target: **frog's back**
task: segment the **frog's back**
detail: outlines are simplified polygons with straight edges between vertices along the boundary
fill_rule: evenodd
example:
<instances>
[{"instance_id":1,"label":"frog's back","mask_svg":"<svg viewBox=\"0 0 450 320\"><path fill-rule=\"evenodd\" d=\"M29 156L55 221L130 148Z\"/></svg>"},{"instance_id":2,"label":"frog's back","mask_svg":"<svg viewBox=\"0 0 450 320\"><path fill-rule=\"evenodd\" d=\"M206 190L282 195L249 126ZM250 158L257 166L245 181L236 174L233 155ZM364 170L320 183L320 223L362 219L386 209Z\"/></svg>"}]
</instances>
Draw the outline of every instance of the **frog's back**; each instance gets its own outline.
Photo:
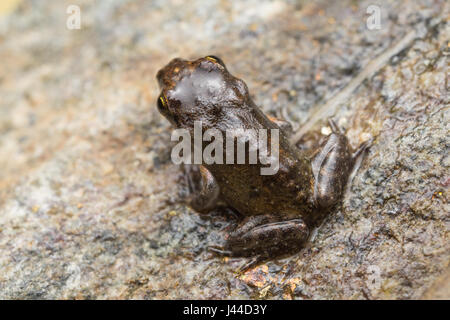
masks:
<instances>
[{"instance_id":1,"label":"frog's back","mask_svg":"<svg viewBox=\"0 0 450 320\"><path fill-rule=\"evenodd\" d=\"M252 165L247 164L217 165L211 165L206 167L211 171L220 187L221 191L221 196L224 201L244 215L274 214L287 215L304 215L311 211L310 196L313 181L312 180L311 167L309 161L301 156L288 145L285 138L281 137L279 156L279 169L274 175L261 175L261 169L267 165L256 164Z\"/></svg>"}]
</instances>

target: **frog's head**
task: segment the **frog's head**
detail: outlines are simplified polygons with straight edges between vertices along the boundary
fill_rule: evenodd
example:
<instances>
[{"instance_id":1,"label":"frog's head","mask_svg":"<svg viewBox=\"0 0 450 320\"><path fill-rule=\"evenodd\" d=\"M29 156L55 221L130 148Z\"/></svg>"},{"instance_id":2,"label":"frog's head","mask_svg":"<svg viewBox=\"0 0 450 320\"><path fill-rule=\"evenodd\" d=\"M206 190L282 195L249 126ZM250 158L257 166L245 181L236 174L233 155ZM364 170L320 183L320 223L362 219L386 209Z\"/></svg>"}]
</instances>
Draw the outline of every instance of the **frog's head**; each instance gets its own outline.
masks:
<instances>
[{"instance_id":1,"label":"frog's head","mask_svg":"<svg viewBox=\"0 0 450 320\"><path fill-rule=\"evenodd\" d=\"M189 61L178 58L174 59L157 73L157 78L161 91L157 104L158 110L162 114L177 128L194 128L194 121L202 121L205 127L213 127L222 120L224 116L230 113L231 109L239 108L243 108L250 99L247 86L243 81L230 74L222 60L215 56L207 56L194 61Z\"/></svg>"}]
</instances>

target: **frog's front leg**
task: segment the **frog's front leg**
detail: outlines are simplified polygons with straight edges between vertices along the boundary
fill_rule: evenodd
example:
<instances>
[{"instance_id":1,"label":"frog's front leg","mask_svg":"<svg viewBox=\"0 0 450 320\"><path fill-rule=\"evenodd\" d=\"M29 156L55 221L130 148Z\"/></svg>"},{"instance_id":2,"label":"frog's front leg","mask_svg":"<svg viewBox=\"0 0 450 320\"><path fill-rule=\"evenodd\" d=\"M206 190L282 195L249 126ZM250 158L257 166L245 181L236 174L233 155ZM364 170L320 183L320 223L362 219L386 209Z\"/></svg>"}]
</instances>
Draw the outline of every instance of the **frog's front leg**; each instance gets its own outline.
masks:
<instances>
[{"instance_id":1,"label":"frog's front leg","mask_svg":"<svg viewBox=\"0 0 450 320\"><path fill-rule=\"evenodd\" d=\"M283 220L283 217L272 215L258 215L248 217L242 221L234 231L229 235L224 249L233 255L240 256L252 256L256 255L265 258L299 249L309 236L309 230L304 221L300 218L292 218L288 220Z\"/></svg>"},{"instance_id":2,"label":"frog's front leg","mask_svg":"<svg viewBox=\"0 0 450 320\"><path fill-rule=\"evenodd\" d=\"M332 132L326 139L314 156L312 160L312 171L315 179L313 195L313 200L317 208L329 208L336 204L341 197L347 182L357 159L363 156L363 152L369 147L370 142L363 143L353 155L352 153L347 138L331 119L329 121Z\"/></svg>"},{"instance_id":3,"label":"frog's front leg","mask_svg":"<svg viewBox=\"0 0 450 320\"><path fill-rule=\"evenodd\" d=\"M203 166L193 166L185 167L185 172L187 176L189 189L191 194L189 201L189 204L192 208L200 213L206 213L210 211L216 207L218 203L220 191L220 188L211 172Z\"/></svg>"}]
</instances>

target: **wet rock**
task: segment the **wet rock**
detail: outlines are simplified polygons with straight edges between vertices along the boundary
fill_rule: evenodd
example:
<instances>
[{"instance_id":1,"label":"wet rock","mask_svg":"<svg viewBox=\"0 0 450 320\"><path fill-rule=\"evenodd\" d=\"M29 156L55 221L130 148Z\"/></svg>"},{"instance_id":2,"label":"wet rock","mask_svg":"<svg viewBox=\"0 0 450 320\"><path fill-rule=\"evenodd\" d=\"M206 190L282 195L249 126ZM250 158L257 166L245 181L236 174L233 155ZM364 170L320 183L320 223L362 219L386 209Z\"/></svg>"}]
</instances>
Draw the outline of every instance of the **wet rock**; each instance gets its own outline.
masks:
<instances>
[{"instance_id":1,"label":"wet rock","mask_svg":"<svg viewBox=\"0 0 450 320\"><path fill-rule=\"evenodd\" d=\"M449 242L449 180L449 90L447 70L449 30L447 1L391 1L375 1L381 7L381 30L368 30L366 9L373 1L314 1L184 2L176 1L108 1L98 4L88 1L70 1L81 6L81 30L66 29L66 2L21 2L15 11L0 18L0 200L0 298L165 298L387 299L449 297L448 284ZM342 103L333 117L346 130L353 147L373 136L374 144L340 205L315 232L309 244L297 254L260 265L239 276L235 271L245 260L218 257L207 250L207 246L221 241L234 222L223 209L203 217L184 205L185 188L180 169L170 162L170 126L154 108L158 92L155 76L157 70L175 56L194 58L212 53L222 57L232 73L246 81L256 102L267 112L290 120L296 129L307 123L316 106L334 96L371 61L403 38L413 28L417 28L417 38ZM319 136L326 124L325 119L313 128Z\"/></svg>"}]
</instances>

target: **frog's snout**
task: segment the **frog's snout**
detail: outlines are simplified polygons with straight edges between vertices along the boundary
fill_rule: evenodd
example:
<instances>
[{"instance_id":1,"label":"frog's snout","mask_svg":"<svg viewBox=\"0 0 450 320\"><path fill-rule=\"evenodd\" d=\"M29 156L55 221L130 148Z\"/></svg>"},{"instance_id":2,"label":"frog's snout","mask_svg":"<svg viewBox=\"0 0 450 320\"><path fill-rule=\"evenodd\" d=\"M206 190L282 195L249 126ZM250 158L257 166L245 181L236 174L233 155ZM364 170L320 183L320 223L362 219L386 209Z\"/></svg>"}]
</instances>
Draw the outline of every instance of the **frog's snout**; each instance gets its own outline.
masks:
<instances>
[{"instance_id":1,"label":"frog's snout","mask_svg":"<svg viewBox=\"0 0 450 320\"><path fill-rule=\"evenodd\" d=\"M158 83L161 89L162 88L170 84L176 82L176 77L180 72L180 71L185 69L186 62L187 61L180 58L174 58L165 66L157 72L156 76Z\"/></svg>"}]
</instances>

